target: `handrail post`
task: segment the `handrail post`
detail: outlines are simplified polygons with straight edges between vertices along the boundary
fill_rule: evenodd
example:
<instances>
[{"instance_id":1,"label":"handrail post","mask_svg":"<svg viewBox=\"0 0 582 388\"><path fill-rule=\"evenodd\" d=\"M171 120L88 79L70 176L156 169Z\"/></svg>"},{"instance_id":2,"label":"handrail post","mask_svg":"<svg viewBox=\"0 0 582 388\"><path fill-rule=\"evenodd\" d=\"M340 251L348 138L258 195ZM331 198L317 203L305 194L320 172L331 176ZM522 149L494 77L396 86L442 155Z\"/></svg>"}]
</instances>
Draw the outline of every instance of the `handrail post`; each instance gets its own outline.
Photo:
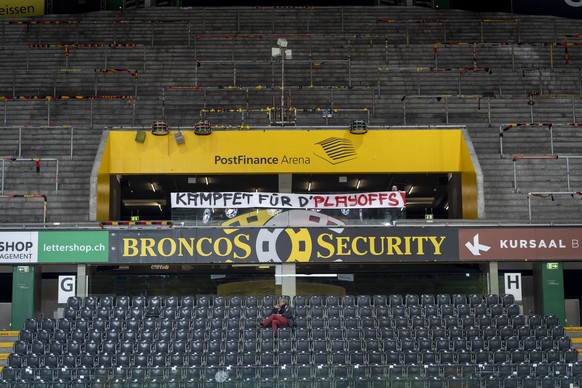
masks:
<instances>
[{"instance_id":1,"label":"handrail post","mask_svg":"<svg viewBox=\"0 0 582 388\"><path fill-rule=\"evenodd\" d=\"M19 127L19 131L18 146L18 157L20 157L23 155L21 154L22 148L22 127Z\"/></svg>"},{"instance_id":2,"label":"handrail post","mask_svg":"<svg viewBox=\"0 0 582 388\"><path fill-rule=\"evenodd\" d=\"M458 95L461 96L462 94L461 77L461 71L459 71L458 74Z\"/></svg>"},{"instance_id":3,"label":"handrail post","mask_svg":"<svg viewBox=\"0 0 582 388\"><path fill-rule=\"evenodd\" d=\"M551 155L554 155L554 148L553 131L553 126L551 125L549 126L550 134L550 141Z\"/></svg>"},{"instance_id":4,"label":"handrail post","mask_svg":"<svg viewBox=\"0 0 582 388\"><path fill-rule=\"evenodd\" d=\"M352 68L351 63L352 65L351 58L351 53L348 57L348 87L351 88L352 88Z\"/></svg>"},{"instance_id":5,"label":"handrail post","mask_svg":"<svg viewBox=\"0 0 582 388\"><path fill-rule=\"evenodd\" d=\"M487 98L488 108L488 125L491 126L492 126L491 117L491 98L489 97Z\"/></svg>"},{"instance_id":6,"label":"handrail post","mask_svg":"<svg viewBox=\"0 0 582 388\"><path fill-rule=\"evenodd\" d=\"M50 97L47 101L47 125L50 126L51 124L51 118L50 120L51 114L51 99Z\"/></svg>"},{"instance_id":7,"label":"handrail post","mask_svg":"<svg viewBox=\"0 0 582 388\"><path fill-rule=\"evenodd\" d=\"M70 133L70 160L73 160L74 144L74 127L71 126Z\"/></svg>"},{"instance_id":8,"label":"handrail post","mask_svg":"<svg viewBox=\"0 0 582 388\"><path fill-rule=\"evenodd\" d=\"M516 193L518 192L517 183L517 175L516 164L516 160L514 157L513 162L513 189L514 193Z\"/></svg>"},{"instance_id":9,"label":"handrail post","mask_svg":"<svg viewBox=\"0 0 582 388\"><path fill-rule=\"evenodd\" d=\"M566 170L567 184L567 190L570 191L571 191L570 176L570 166L569 162L570 158L566 156L566 166L567 172Z\"/></svg>"},{"instance_id":10,"label":"handrail post","mask_svg":"<svg viewBox=\"0 0 582 388\"><path fill-rule=\"evenodd\" d=\"M1 194L4 194L4 185L5 161L6 160L2 159L2 169L1 186Z\"/></svg>"},{"instance_id":11,"label":"handrail post","mask_svg":"<svg viewBox=\"0 0 582 388\"><path fill-rule=\"evenodd\" d=\"M44 194L43 197L43 226L45 226L47 221L48 221L48 199Z\"/></svg>"},{"instance_id":12,"label":"handrail post","mask_svg":"<svg viewBox=\"0 0 582 388\"><path fill-rule=\"evenodd\" d=\"M531 223L532 218L531 201L531 193L528 193L528 218Z\"/></svg>"},{"instance_id":13,"label":"handrail post","mask_svg":"<svg viewBox=\"0 0 582 388\"><path fill-rule=\"evenodd\" d=\"M191 20L188 20L187 25L187 32L188 30L187 37L187 47L190 48L191 46Z\"/></svg>"},{"instance_id":14,"label":"handrail post","mask_svg":"<svg viewBox=\"0 0 582 388\"><path fill-rule=\"evenodd\" d=\"M504 158L503 140L503 126L500 126L499 140L500 144L500 157L503 158Z\"/></svg>"},{"instance_id":15,"label":"handrail post","mask_svg":"<svg viewBox=\"0 0 582 388\"><path fill-rule=\"evenodd\" d=\"M55 184L55 188L56 194L58 194L59 182L59 161L58 159L54 159L56 160L56 167Z\"/></svg>"}]
</instances>

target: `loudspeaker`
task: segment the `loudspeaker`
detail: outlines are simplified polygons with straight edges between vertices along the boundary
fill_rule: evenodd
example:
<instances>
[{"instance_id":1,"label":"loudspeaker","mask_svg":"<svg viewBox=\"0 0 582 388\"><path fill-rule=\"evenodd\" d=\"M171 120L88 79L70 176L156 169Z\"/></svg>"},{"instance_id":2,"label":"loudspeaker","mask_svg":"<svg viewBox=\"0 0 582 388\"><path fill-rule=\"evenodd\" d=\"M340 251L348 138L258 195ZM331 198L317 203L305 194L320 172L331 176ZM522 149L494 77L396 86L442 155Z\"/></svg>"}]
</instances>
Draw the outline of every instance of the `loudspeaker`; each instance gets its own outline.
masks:
<instances>
[{"instance_id":1,"label":"loudspeaker","mask_svg":"<svg viewBox=\"0 0 582 388\"><path fill-rule=\"evenodd\" d=\"M175 136L175 140L178 145L184 144L185 142L184 136L182 132L180 130L176 132L174 136Z\"/></svg>"},{"instance_id":2,"label":"loudspeaker","mask_svg":"<svg viewBox=\"0 0 582 388\"><path fill-rule=\"evenodd\" d=\"M135 137L135 141L138 143L143 143L145 142L146 134L144 131L137 131Z\"/></svg>"}]
</instances>

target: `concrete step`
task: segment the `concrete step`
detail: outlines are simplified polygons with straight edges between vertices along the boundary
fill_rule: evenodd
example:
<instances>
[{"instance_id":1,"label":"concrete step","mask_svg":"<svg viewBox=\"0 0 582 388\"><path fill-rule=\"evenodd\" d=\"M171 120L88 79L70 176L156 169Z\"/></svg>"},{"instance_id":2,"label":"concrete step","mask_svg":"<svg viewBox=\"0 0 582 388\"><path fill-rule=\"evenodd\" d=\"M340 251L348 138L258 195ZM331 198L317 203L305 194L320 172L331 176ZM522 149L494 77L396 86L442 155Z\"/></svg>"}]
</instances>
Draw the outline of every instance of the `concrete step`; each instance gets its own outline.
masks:
<instances>
[{"instance_id":1,"label":"concrete step","mask_svg":"<svg viewBox=\"0 0 582 388\"><path fill-rule=\"evenodd\" d=\"M8 356L13 350L14 341L18 340L19 331L0 331L0 371L7 363Z\"/></svg>"}]
</instances>

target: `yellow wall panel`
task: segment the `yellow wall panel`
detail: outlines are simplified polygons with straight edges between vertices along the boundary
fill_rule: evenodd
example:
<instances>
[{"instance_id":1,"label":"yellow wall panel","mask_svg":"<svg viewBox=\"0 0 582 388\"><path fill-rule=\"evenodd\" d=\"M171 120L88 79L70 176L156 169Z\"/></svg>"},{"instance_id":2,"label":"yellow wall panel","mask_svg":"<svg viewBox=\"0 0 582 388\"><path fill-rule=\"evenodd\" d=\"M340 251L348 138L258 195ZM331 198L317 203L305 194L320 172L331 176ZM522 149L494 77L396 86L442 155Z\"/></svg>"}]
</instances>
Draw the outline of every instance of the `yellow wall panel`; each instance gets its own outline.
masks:
<instances>
[{"instance_id":1,"label":"yellow wall panel","mask_svg":"<svg viewBox=\"0 0 582 388\"><path fill-rule=\"evenodd\" d=\"M41 16L45 14L45 0L5 0L0 3L0 18L22 18L34 16Z\"/></svg>"},{"instance_id":2,"label":"yellow wall panel","mask_svg":"<svg viewBox=\"0 0 582 388\"><path fill-rule=\"evenodd\" d=\"M351 135L349 131L333 130L271 130L267 131L250 130L246 131L217 131L208 136L197 136L191 132L184 132L185 144L177 145L172 134L167 136L153 136L149 134L144 143L135 143L134 132L114 131L110 133L111 149L111 173L135 174L172 173L176 174L201 173L227 174L236 173L344 173L357 172L380 173L388 172L398 173L459 171L459 166L462 162L460 146L462 135L461 130L373 130L364 135ZM256 158L265 158L260 164L249 161Z\"/></svg>"},{"instance_id":3,"label":"yellow wall panel","mask_svg":"<svg viewBox=\"0 0 582 388\"><path fill-rule=\"evenodd\" d=\"M107 219L105 209L109 204L109 189L103 188L110 183L103 174L220 174L341 173L460 173L462 181L462 196L463 218L469 219L478 218L477 178L471 157L461 129L407 130L371 130L364 135L354 135L345 130L271 130L216 131L207 136L197 136L191 131L184 131L185 144L177 145L172 132L169 136L154 136L148 133L144 143L135 142L135 131L111 131L99 175L98 219Z\"/></svg>"},{"instance_id":4,"label":"yellow wall panel","mask_svg":"<svg viewBox=\"0 0 582 388\"><path fill-rule=\"evenodd\" d=\"M109 138L105 146L97 176L97 199L96 219L99 221L106 221L110 219L109 215L110 195L110 153L111 143Z\"/></svg>"}]
</instances>

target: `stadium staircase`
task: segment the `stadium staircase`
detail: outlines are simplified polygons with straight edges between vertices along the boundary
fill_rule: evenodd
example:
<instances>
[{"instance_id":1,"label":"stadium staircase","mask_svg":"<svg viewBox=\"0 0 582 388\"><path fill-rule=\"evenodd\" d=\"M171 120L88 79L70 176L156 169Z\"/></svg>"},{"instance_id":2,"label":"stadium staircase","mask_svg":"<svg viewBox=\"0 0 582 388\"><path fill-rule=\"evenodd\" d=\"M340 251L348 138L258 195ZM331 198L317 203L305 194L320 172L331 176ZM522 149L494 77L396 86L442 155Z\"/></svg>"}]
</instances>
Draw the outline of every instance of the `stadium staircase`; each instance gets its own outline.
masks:
<instances>
[{"instance_id":1,"label":"stadium staircase","mask_svg":"<svg viewBox=\"0 0 582 388\"><path fill-rule=\"evenodd\" d=\"M0 331L0 372L3 367L6 366L8 357L13 350L14 342L18 339L19 331Z\"/></svg>"},{"instance_id":2,"label":"stadium staircase","mask_svg":"<svg viewBox=\"0 0 582 388\"><path fill-rule=\"evenodd\" d=\"M289 105L296 109L296 126L346 125L354 119L368 120L370 125L467 125L483 170L485 186L485 218L498 220L529 221L528 192L566 191L564 160L518 160L518 191L513 184L513 156L549 154L548 127L515 127L504 134L505 158L499 154L499 127L513 123L572 123L582 114L580 69L582 50L572 45L566 55L563 42L577 44L578 22L556 18L502 14L476 14L455 10L434 10L413 7L303 8L258 8L198 9L153 8L122 12L101 12L82 15L52 15L39 19L39 23L4 23L0 49L5 59L0 64L0 93L4 107L4 126L14 127L28 126L18 155L18 129L5 130L7 142L0 144L3 157L60 158L59 185L57 196L50 168L43 165L39 178L30 163L6 163L5 192L18 194L41 193L48 195L49 221L88 221L89 176L103 127L148 127L153 121L165 119L173 126L190 126L202 116L221 128L270 124L268 108L279 106L281 95L281 65L269 55L279 36L287 39L294 58L285 64L285 95ZM553 201L539 198L532 202L531 216L536 221L579 220L579 199L555 195ZM554 127L554 154L580 156L580 134L576 127ZM3 222L39 222L38 201L31 199L2 200L11 204ZM572 158L571 191L579 190L578 162ZM66 132L74 126L74 153L71 161ZM330 118L321 114L324 109L333 110ZM19 212L22 202L31 211Z\"/></svg>"},{"instance_id":3,"label":"stadium staircase","mask_svg":"<svg viewBox=\"0 0 582 388\"><path fill-rule=\"evenodd\" d=\"M566 326L565 331L572 341L572 347L576 349L578 352L579 357L577 358L582 359L582 327L567 327Z\"/></svg>"}]
</instances>

